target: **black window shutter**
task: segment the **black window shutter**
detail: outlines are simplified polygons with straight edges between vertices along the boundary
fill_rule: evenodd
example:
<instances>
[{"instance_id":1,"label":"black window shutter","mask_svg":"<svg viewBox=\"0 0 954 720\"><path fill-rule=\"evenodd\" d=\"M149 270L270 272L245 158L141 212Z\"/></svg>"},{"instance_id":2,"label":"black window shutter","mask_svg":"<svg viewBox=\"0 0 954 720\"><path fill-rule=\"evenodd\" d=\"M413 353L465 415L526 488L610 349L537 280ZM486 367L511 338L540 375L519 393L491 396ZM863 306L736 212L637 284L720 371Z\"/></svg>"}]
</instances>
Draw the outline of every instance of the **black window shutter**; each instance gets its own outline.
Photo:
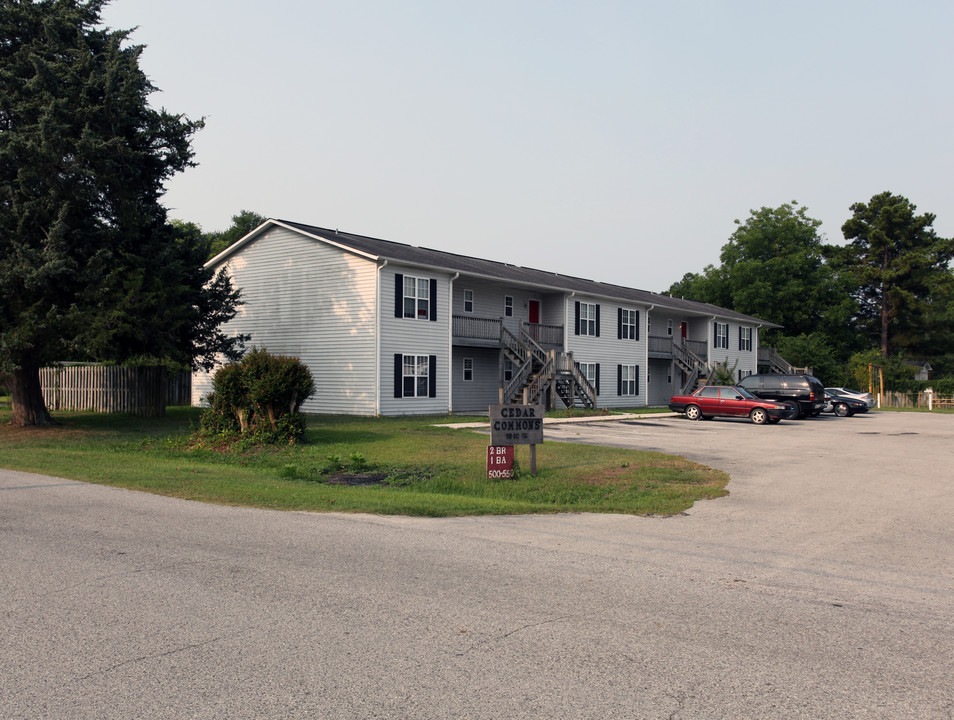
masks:
<instances>
[{"instance_id":1,"label":"black window shutter","mask_svg":"<svg viewBox=\"0 0 954 720\"><path fill-rule=\"evenodd\" d=\"M435 398L437 395L437 355L429 355L429 369L428 380L429 384L428 393L428 397Z\"/></svg>"},{"instance_id":2,"label":"black window shutter","mask_svg":"<svg viewBox=\"0 0 954 720\"><path fill-rule=\"evenodd\" d=\"M429 312L431 321L437 321L437 279L430 279L430 305Z\"/></svg>"},{"instance_id":3,"label":"black window shutter","mask_svg":"<svg viewBox=\"0 0 954 720\"><path fill-rule=\"evenodd\" d=\"M640 394L639 384L640 372L640 368L637 364L635 367L635 394L638 395Z\"/></svg>"},{"instance_id":4,"label":"black window shutter","mask_svg":"<svg viewBox=\"0 0 954 720\"><path fill-rule=\"evenodd\" d=\"M596 363L595 384L596 394L599 395L600 393L600 363Z\"/></svg>"},{"instance_id":5,"label":"black window shutter","mask_svg":"<svg viewBox=\"0 0 954 720\"><path fill-rule=\"evenodd\" d=\"M617 365L617 395L622 397L623 393L623 365Z\"/></svg>"},{"instance_id":6,"label":"black window shutter","mask_svg":"<svg viewBox=\"0 0 954 720\"><path fill-rule=\"evenodd\" d=\"M618 307L618 339L623 339L623 309Z\"/></svg>"},{"instance_id":7,"label":"black window shutter","mask_svg":"<svg viewBox=\"0 0 954 720\"><path fill-rule=\"evenodd\" d=\"M575 305L575 335L580 335L580 302L576 300Z\"/></svg>"},{"instance_id":8,"label":"black window shutter","mask_svg":"<svg viewBox=\"0 0 954 720\"><path fill-rule=\"evenodd\" d=\"M596 306L596 337L600 337L600 306L598 303Z\"/></svg>"},{"instance_id":9,"label":"black window shutter","mask_svg":"<svg viewBox=\"0 0 954 720\"><path fill-rule=\"evenodd\" d=\"M394 398L403 398L403 354L394 354Z\"/></svg>"},{"instance_id":10,"label":"black window shutter","mask_svg":"<svg viewBox=\"0 0 954 720\"><path fill-rule=\"evenodd\" d=\"M739 346L738 348L740 351L743 350L743 333L741 325L739 328Z\"/></svg>"},{"instance_id":11,"label":"black window shutter","mask_svg":"<svg viewBox=\"0 0 954 720\"><path fill-rule=\"evenodd\" d=\"M640 333L640 312L636 310L635 315L635 340L638 342Z\"/></svg>"},{"instance_id":12,"label":"black window shutter","mask_svg":"<svg viewBox=\"0 0 954 720\"><path fill-rule=\"evenodd\" d=\"M713 334L714 342L713 347L719 348L718 327L718 323L714 321L713 326Z\"/></svg>"},{"instance_id":13,"label":"black window shutter","mask_svg":"<svg viewBox=\"0 0 954 720\"><path fill-rule=\"evenodd\" d=\"M395 317L399 318L403 317L404 293L404 275L399 273L395 274Z\"/></svg>"}]
</instances>

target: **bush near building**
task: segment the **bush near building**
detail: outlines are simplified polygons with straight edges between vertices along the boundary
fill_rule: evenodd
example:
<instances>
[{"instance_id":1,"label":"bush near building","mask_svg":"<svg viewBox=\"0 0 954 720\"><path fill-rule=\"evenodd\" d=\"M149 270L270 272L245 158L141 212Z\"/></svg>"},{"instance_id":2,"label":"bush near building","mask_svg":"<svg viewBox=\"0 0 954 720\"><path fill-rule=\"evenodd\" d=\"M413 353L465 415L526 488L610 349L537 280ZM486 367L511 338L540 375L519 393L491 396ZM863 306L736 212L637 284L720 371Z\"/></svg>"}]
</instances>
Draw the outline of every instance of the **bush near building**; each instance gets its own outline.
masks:
<instances>
[{"instance_id":1,"label":"bush near building","mask_svg":"<svg viewBox=\"0 0 954 720\"><path fill-rule=\"evenodd\" d=\"M212 385L213 391L206 397L208 407L201 416L199 436L205 439L216 438L231 442L242 440L258 443L291 443L300 439L305 430L305 418L300 412L301 404L315 392L315 384L310 371L298 358L269 354L266 348L253 348L242 360L224 365L214 375Z\"/></svg>"}]
</instances>

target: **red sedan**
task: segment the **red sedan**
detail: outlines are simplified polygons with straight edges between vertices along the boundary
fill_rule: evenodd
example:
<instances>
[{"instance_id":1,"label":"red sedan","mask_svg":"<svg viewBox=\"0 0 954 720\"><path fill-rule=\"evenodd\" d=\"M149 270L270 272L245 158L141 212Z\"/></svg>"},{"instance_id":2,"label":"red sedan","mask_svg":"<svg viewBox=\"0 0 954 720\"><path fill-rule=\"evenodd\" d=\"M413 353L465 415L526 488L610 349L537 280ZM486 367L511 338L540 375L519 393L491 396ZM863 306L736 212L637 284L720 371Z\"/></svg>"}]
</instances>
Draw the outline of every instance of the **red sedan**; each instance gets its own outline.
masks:
<instances>
[{"instance_id":1,"label":"red sedan","mask_svg":"<svg viewBox=\"0 0 954 720\"><path fill-rule=\"evenodd\" d=\"M717 386L709 385L700 388L690 395L678 395L671 398L669 408L676 412L685 412L687 418L695 421L717 416L732 417L747 417L755 424L775 423L793 414L793 408L789 403L763 399L756 397L743 388L734 386Z\"/></svg>"}]
</instances>

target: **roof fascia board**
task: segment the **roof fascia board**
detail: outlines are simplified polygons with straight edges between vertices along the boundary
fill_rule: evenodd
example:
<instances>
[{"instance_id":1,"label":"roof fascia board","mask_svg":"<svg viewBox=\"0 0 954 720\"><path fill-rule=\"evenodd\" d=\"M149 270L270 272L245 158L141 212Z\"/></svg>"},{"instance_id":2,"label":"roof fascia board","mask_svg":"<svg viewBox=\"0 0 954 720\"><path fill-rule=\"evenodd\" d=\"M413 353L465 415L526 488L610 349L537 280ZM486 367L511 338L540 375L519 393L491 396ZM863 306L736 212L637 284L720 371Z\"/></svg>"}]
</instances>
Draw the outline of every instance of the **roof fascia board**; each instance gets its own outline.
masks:
<instances>
[{"instance_id":1,"label":"roof fascia board","mask_svg":"<svg viewBox=\"0 0 954 720\"><path fill-rule=\"evenodd\" d=\"M204 267L208 268L219 264L229 256L250 242L261 234L266 227L275 223L271 220L267 220L215 256L204 263Z\"/></svg>"}]
</instances>

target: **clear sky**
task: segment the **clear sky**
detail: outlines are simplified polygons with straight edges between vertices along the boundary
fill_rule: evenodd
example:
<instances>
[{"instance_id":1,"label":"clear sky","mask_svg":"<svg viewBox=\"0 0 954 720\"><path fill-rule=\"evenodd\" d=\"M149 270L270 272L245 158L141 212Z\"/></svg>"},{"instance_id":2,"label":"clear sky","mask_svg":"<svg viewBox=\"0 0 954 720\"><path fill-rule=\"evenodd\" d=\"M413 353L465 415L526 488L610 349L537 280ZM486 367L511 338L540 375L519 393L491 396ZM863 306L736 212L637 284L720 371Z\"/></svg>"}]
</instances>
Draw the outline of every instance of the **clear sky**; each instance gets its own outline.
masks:
<instances>
[{"instance_id":1,"label":"clear sky","mask_svg":"<svg viewBox=\"0 0 954 720\"><path fill-rule=\"evenodd\" d=\"M950 179L954 149L954 4L948 0L657 1L423 0L113 0L103 15L111 29L138 27L131 39L147 46L140 64L160 90L151 103L208 122L193 142L199 166L171 180L165 200L171 216L223 231L239 210L655 291L718 260L721 247L751 209L796 201L818 220L829 243L844 242L840 229L854 204L889 189L935 215L938 234L954 236L954 201Z\"/></svg>"}]
</instances>

